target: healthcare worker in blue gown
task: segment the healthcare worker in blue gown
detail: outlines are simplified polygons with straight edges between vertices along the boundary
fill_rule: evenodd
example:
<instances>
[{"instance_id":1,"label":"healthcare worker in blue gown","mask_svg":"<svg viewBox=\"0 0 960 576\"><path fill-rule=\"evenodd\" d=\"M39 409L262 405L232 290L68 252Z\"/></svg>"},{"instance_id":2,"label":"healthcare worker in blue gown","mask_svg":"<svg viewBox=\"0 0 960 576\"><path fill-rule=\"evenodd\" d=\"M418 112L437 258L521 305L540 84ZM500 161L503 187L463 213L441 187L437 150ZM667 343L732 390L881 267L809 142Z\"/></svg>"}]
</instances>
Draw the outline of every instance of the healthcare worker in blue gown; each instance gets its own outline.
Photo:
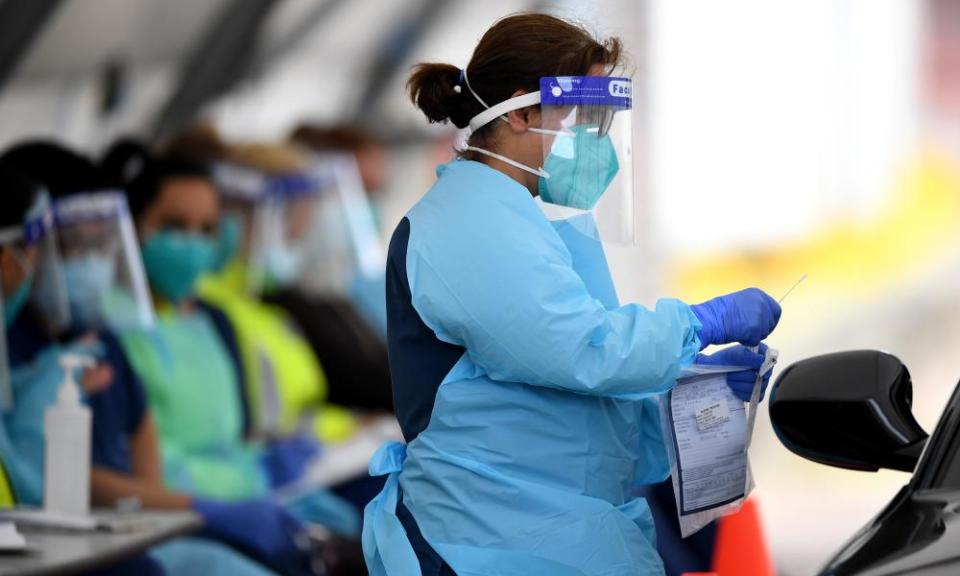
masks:
<instances>
[{"instance_id":1,"label":"healthcare worker in blue gown","mask_svg":"<svg viewBox=\"0 0 960 576\"><path fill-rule=\"evenodd\" d=\"M620 62L619 40L597 41L581 28L548 15L522 14L500 20L484 35L465 69L443 64L420 64L407 83L412 99L430 120L472 129L459 158L438 168L437 181L397 226L388 254L388 340L396 409L407 442L384 445L371 462L371 473L389 475L384 490L366 509L363 542L368 567L373 575L623 575L664 573L646 500L633 495L636 486L663 480L669 475L656 402L706 345L729 343L757 346L777 325L781 308L761 290L750 289L693 306L665 298L653 310L617 301L591 211L602 197L630 184L628 134L614 137L612 129L631 107L629 79L612 76ZM737 345L711 361L758 368L763 358ZM575 215L552 223L543 207L546 203L568 209Z\"/></svg>"}]
</instances>

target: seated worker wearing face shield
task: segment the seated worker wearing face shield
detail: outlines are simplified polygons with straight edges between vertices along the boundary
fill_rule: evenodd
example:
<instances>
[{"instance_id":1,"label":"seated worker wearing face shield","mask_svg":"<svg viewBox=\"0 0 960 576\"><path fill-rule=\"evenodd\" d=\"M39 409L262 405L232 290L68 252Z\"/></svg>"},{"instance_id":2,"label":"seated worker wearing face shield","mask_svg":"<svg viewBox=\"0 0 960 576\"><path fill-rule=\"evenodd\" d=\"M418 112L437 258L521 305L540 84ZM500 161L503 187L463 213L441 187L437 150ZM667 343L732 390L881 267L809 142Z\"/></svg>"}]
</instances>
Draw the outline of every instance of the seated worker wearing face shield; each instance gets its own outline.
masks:
<instances>
[{"instance_id":1,"label":"seated worker wearing face shield","mask_svg":"<svg viewBox=\"0 0 960 576\"><path fill-rule=\"evenodd\" d=\"M358 223L347 228L358 230L364 238L378 236L369 214L364 227L363 212L346 214L343 197L355 198L360 191L355 162L324 162L321 170L312 154L283 145L260 145L228 146L210 124L198 123L176 134L160 148L164 155L191 160L210 168L219 180L229 179L217 184L224 206L218 259L224 264L212 276L217 290L231 295L257 298L272 305L272 314L285 309L290 332L300 332L297 337L308 342L326 377L326 400L329 404L367 411L393 413L393 405L386 345L342 291L323 289L336 275L336 270L327 268L323 255L328 252L326 227L331 218ZM270 244L258 235L254 243L254 214L284 212L273 209L284 204L297 205L297 193L268 199L263 189L292 180L306 183L311 180L323 184L321 189L313 189L299 204L307 204L315 214L313 222L298 221L313 226L298 241L280 244L275 234ZM382 249L376 240L377 258L360 257L359 248L348 257L366 261L382 276L383 262ZM269 258L272 269L269 280L254 271L264 268ZM275 231L285 225L285 219L274 218L271 225ZM229 178L252 170L253 177ZM200 285L204 292L210 289L210 281ZM347 181L345 186L336 185L337 181ZM311 174L302 180L297 174Z\"/></svg>"},{"instance_id":2,"label":"seated worker wearing face shield","mask_svg":"<svg viewBox=\"0 0 960 576\"><path fill-rule=\"evenodd\" d=\"M282 332L309 343L325 377L327 403L367 411L392 413L392 395L385 343L341 290L319 288L330 283L337 270L327 268L323 255L329 252L325 230L331 218L353 221L358 219L344 214L342 198L355 198L360 192L355 164L325 162L321 175L313 155L282 145L261 145L227 146L213 127L201 123L175 134L161 149L165 155L187 159L210 167L217 178L223 204L219 257L222 267L200 285L206 299L228 310L232 307L245 308L253 314L269 315L277 324L280 309L287 311ZM306 383L311 381L307 374L278 377L275 382L292 398L312 399L316 393L296 393L301 387L287 378ZM248 363L251 356L247 354L247 379L255 397L261 380L261 366ZM313 212L314 222L303 218L305 211L297 219L281 217L305 205ZM254 220L262 222L270 214L268 237L254 233ZM297 229L298 240L288 241L276 231ZM375 249L381 253L373 265L382 276L382 249L377 238ZM377 236L369 217L364 237ZM250 300L255 297L274 306L256 307ZM339 228L364 228L362 221L356 226L341 224ZM299 419L298 408L288 412ZM283 183L299 183L287 190ZM359 259L359 255L347 254L343 257ZM302 230L304 224L312 225L312 229ZM268 190L289 194L267 194ZM296 193L299 186L305 194ZM283 210L285 204L294 210Z\"/></svg>"},{"instance_id":3,"label":"seated worker wearing face shield","mask_svg":"<svg viewBox=\"0 0 960 576\"><path fill-rule=\"evenodd\" d=\"M321 157L341 157L347 168L336 175L335 189L323 209L322 234L314 269L306 271L305 278L314 289L347 295L357 309L382 338L386 338L385 279L385 253L380 228L380 217L375 200L380 196L386 177L386 146L371 133L358 126L344 125L327 128L306 124L295 129L289 138L292 143Z\"/></svg>"},{"instance_id":4,"label":"seated worker wearing face shield","mask_svg":"<svg viewBox=\"0 0 960 576\"><path fill-rule=\"evenodd\" d=\"M628 227L632 204L631 81L611 74L620 62L619 40L598 41L580 27L546 14L521 14L502 19L484 34L465 68L444 64L420 64L407 83L412 99L431 121L472 128L461 156L437 169L437 181L407 214L393 235L388 256L388 341L396 407L407 444L386 444L370 463L371 473L388 474L385 490L366 508L363 543L371 574L575 574L634 575L663 574L650 509L633 488L666 479L669 467L659 420L659 397L673 388L680 373L707 345L737 342L755 347L775 329L781 312L777 302L755 288L692 306L671 298L659 301L654 309L619 303L600 240ZM754 380L764 357L739 346L716 353L751 369Z\"/></svg>"},{"instance_id":5,"label":"seated worker wearing face shield","mask_svg":"<svg viewBox=\"0 0 960 576\"><path fill-rule=\"evenodd\" d=\"M303 527L280 506L268 500L225 502L198 498L165 488L156 429L140 380L131 367L116 336L127 330L150 330L155 321L125 196L119 190L104 190L105 179L90 161L53 143L35 143L16 146L3 157L25 172L40 175L55 198L49 211L56 230L52 253L59 265L40 267L65 279L61 289L46 288L35 302L37 310L58 309L46 300L54 298L67 313L57 336L40 329L52 323L33 310L30 321L18 321L10 331L16 343L11 350L14 360L31 354L38 359L14 370L15 405L9 416L11 435L26 446L22 460L33 463L24 489L30 496L24 501L38 504L42 488L43 410L52 403L63 374L55 359L65 348L54 340L80 343L70 346L96 356L99 363L93 375L101 391L87 398L93 417L91 489L93 505L109 506L124 498L137 498L145 507L195 510L206 520L206 535L223 541L276 568L285 571L309 561L293 542ZM151 549L151 554L171 573L194 572L259 576L268 571L222 544L205 539L183 538Z\"/></svg>"},{"instance_id":6,"label":"seated worker wearing face shield","mask_svg":"<svg viewBox=\"0 0 960 576\"><path fill-rule=\"evenodd\" d=\"M11 465L12 478L19 500L27 504L40 505L43 495L43 425L44 411L54 400L63 375L58 358L64 352L75 352L90 356L99 348L93 341L74 338L69 332L70 318L49 195L35 179L27 180L41 192L33 194L36 203L28 213L28 220L18 237L16 227L11 232L16 240L9 248L9 254L15 257L17 271L8 271L7 280L18 284L18 290L11 295L5 309L8 321L2 362L10 369L3 374L4 425L23 465ZM102 364L93 369L85 370L79 380L92 403L117 397L116 391L109 388L110 375L108 367ZM4 154L6 167L23 178L29 178L19 165L15 154Z\"/></svg>"},{"instance_id":7,"label":"seated worker wearing face shield","mask_svg":"<svg viewBox=\"0 0 960 576\"><path fill-rule=\"evenodd\" d=\"M199 294L203 301L225 311L237 335L246 375L253 433L259 437L274 438L282 445L304 445L304 440L317 439L329 445L348 439L358 430L357 419L343 408L325 402L327 384L322 366L296 324L282 308L262 301L258 297L297 282L303 257L313 245L318 206L328 185L326 174L295 149L280 145L250 144L232 147L226 159L216 164L213 171L223 203L221 231L233 228L235 234L221 234L222 262L217 272L201 280ZM364 473L331 489L362 510L383 484ZM295 480L299 471L279 460L307 463L316 455L299 449L276 460L277 468L290 470L289 480Z\"/></svg>"},{"instance_id":8,"label":"seated worker wearing face shield","mask_svg":"<svg viewBox=\"0 0 960 576\"><path fill-rule=\"evenodd\" d=\"M315 210L324 183L308 170L307 160L292 149L277 146L250 144L232 148L227 160L215 165L213 174L223 202L221 252L215 273L203 279L199 286L199 297L226 312L237 334L250 397L253 433L260 435L285 437L300 431L307 432L325 442L336 442L347 438L356 431L356 423L350 413L339 407L326 404L327 383L323 369L310 347L283 309L259 301L261 294L294 281L299 273ZM251 163L269 168L263 171L252 168Z\"/></svg>"},{"instance_id":9,"label":"seated worker wearing face shield","mask_svg":"<svg viewBox=\"0 0 960 576\"><path fill-rule=\"evenodd\" d=\"M42 438L27 438L27 442L18 442L19 438L8 433L7 420L14 419L20 428L24 425L24 413L31 413L36 404L36 392L31 387L45 389L49 375L58 368L55 358L48 354L39 356L30 366L11 366L6 345L11 325L27 312L41 318L39 311L26 309L42 303L34 293L39 270L43 268L45 274L54 269L46 259L54 254L52 219L49 196L39 184L14 169L7 163L0 161L0 306L4 313L5 329L0 334L0 401L3 417L0 421L0 508L8 508L18 504L42 504L43 467L42 456ZM160 562L148 556L140 556L96 572L101 576L136 573L151 576L165 574ZM56 384L62 381L63 372L55 372ZM17 401L27 399L27 405L20 405Z\"/></svg>"},{"instance_id":10,"label":"seated worker wearing face shield","mask_svg":"<svg viewBox=\"0 0 960 576\"><path fill-rule=\"evenodd\" d=\"M383 185L385 157L384 145L367 132L346 127L325 129L301 124L290 137L290 141L329 166L330 187L321 199L319 229L298 282L267 294L266 299L286 309L298 322L323 364L328 376L331 402L365 409L394 411L385 339L386 329L385 291L385 257L375 199Z\"/></svg>"},{"instance_id":11,"label":"seated worker wearing face shield","mask_svg":"<svg viewBox=\"0 0 960 576\"><path fill-rule=\"evenodd\" d=\"M298 286L304 262L317 242L318 211L330 189L330 168L285 145L247 144L231 147L213 171L223 203L222 232L232 228L237 232L221 236L223 267L200 282L199 293L203 300L225 311L237 333L246 372L254 434L267 437L315 437L328 444L347 439L358 430L357 421L347 410L326 402L327 384L340 390L349 385L339 372L334 383L324 378L326 364L319 362L298 328L317 321L311 310L293 320L282 308L259 299ZM336 486L332 490L357 506L360 511L382 486L382 482L364 475ZM343 350L345 357L337 358L341 365L348 363L354 380L373 371L354 350ZM336 335L345 344L351 341L351 332ZM289 455L306 463L311 454ZM379 382L388 387L386 374L363 389ZM330 330L341 324L324 327Z\"/></svg>"},{"instance_id":12,"label":"seated worker wearing face shield","mask_svg":"<svg viewBox=\"0 0 960 576\"><path fill-rule=\"evenodd\" d=\"M125 187L141 245L144 267L157 309L156 327L152 330L125 330L119 337L134 374L143 382L157 425L163 459L163 476L167 486L201 496L232 500L268 497L285 472L274 465L288 446L275 443L260 444L248 441L244 433L243 365L232 351L237 349L236 336L226 315L195 298L196 282L215 265L220 201L205 169L182 161L152 158L145 149L128 143L114 148L108 155L109 164L122 168L117 173L131 175L123 166L133 166L132 177ZM288 510L305 521L320 524L349 538L360 528L355 508L327 491L317 490L287 505Z\"/></svg>"}]
</instances>

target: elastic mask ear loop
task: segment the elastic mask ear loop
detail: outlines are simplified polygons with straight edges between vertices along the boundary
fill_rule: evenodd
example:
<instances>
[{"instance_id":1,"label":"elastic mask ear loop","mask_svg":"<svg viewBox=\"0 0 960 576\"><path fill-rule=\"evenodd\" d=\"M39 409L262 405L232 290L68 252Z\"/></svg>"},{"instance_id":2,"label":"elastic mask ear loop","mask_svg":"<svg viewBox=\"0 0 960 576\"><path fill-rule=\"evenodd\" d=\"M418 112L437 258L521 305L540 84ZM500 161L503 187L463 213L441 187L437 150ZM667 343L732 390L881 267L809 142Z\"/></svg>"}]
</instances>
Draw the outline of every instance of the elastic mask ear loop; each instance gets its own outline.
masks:
<instances>
[{"instance_id":1,"label":"elastic mask ear loop","mask_svg":"<svg viewBox=\"0 0 960 576\"><path fill-rule=\"evenodd\" d=\"M464 149L471 151L497 159L517 168L549 180L550 174L542 168L534 169L526 165L499 154L488 151L484 149L472 146L468 146Z\"/></svg>"}]
</instances>

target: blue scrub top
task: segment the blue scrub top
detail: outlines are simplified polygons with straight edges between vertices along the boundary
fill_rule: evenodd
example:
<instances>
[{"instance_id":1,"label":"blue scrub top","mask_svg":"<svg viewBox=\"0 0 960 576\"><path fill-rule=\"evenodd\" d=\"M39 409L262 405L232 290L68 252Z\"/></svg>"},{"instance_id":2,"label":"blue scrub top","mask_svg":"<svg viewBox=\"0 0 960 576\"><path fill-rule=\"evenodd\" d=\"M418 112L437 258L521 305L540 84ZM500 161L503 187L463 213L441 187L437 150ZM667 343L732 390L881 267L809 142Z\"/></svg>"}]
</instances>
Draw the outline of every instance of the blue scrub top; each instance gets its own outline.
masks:
<instances>
[{"instance_id":1,"label":"blue scrub top","mask_svg":"<svg viewBox=\"0 0 960 576\"><path fill-rule=\"evenodd\" d=\"M395 410L406 442L412 441L428 426L439 386L443 380L464 353L466 348L438 340L436 335L423 321L413 306L407 275L407 251L410 234L410 220L405 217L398 226L389 245L386 283L388 316L391 320L388 331L389 360L393 390Z\"/></svg>"},{"instance_id":2,"label":"blue scrub top","mask_svg":"<svg viewBox=\"0 0 960 576\"><path fill-rule=\"evenodd\" d=\"M91 443L93 465L129 473L131 469L129 449L129 438L140 426L147 410L145 391L140 381L127 361L116 337L108 332L99 332L98 337L103 349L98 355L100 360L113 369L113 381L107 389L85 399L91 410L93 420ZM38 324L31 319L29 314L25 313L20 315L9 329L9 354L12 367L30 363L45 349L56 344L39 329ZM49 403L55 402L55 397L51 397ZM37 426L42 428L43 423L38 421Z\"/></svg>"}]
</instances>

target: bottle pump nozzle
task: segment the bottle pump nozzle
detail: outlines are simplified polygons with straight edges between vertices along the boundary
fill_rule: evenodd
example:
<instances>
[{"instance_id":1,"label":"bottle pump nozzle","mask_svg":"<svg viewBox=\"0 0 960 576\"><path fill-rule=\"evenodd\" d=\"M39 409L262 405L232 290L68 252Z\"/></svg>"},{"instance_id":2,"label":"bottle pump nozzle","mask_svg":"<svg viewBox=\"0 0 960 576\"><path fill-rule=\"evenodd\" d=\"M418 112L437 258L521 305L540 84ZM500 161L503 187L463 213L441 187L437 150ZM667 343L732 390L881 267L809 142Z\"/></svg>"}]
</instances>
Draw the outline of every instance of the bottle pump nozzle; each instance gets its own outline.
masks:
<instances>
[{"instance_id":1,"label":"bottle pump nozzle","mask_svg":"<svg viewBox=\"0 0 960 576\"><path fill-rule=\"evenodd\" d=\"M79 388L74 376L75 369L95 366L95 360L89 356L69 353L59 356L59 362L65 373L64 380L58 392L58 404L65 405L72 405L79 404L80 399Z\"/></svg>"}]
</instances>

